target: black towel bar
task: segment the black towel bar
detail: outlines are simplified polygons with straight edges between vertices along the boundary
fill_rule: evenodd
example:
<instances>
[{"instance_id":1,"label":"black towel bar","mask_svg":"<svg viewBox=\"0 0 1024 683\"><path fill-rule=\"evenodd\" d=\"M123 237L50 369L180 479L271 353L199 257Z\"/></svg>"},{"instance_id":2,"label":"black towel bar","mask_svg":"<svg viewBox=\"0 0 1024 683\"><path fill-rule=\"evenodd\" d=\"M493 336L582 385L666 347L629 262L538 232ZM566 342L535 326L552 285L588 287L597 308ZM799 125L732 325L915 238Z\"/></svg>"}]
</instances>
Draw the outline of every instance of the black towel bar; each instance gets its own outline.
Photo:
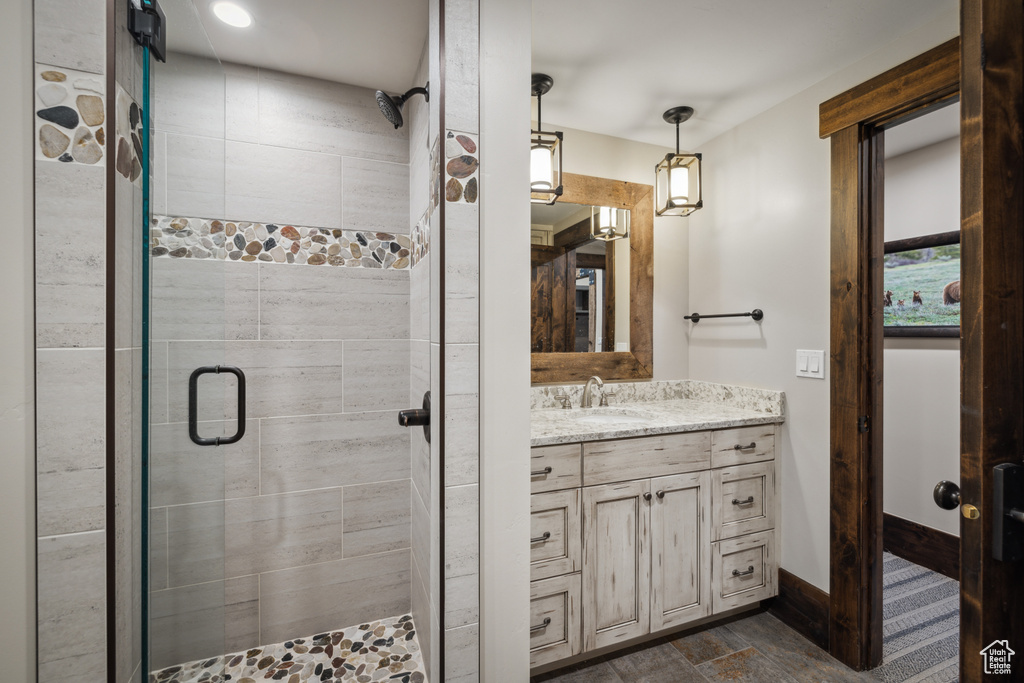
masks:
<instances>
[{"instance_id":1,"label":"black towel bar","mask_svg":"<svg viewBox=\"0 0 1024 683\"><path fill-rule=\"evenodd\" d=\"M695 313L685 316L684 319L697 323L702 319L734 317L750 317L756 321L760 321L764 315L762 309L754 309L750 312L721 314L703 314Z\"/></svg>"}]
</instances>

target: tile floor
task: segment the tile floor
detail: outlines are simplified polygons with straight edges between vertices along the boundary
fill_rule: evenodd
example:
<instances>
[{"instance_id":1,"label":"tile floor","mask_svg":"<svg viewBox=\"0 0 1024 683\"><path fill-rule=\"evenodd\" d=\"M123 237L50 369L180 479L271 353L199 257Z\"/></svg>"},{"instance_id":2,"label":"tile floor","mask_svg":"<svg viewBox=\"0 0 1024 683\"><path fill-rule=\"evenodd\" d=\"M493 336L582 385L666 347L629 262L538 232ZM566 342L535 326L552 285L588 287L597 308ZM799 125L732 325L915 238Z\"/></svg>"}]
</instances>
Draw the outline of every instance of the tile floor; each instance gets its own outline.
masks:
<instances>
[{"instance_id":1,"label":"tile floor","mask_svg":"<svg viewBox=\"0 0 1024 683\"><path fill-rule=\"evenodd\" d=\"M872 682L876 680L869 673L852 671L768 613L758 613L676 638L666 638L533 678L534 683L693 683L720 682L820 683Z\"/></svg>"}]
</instances>

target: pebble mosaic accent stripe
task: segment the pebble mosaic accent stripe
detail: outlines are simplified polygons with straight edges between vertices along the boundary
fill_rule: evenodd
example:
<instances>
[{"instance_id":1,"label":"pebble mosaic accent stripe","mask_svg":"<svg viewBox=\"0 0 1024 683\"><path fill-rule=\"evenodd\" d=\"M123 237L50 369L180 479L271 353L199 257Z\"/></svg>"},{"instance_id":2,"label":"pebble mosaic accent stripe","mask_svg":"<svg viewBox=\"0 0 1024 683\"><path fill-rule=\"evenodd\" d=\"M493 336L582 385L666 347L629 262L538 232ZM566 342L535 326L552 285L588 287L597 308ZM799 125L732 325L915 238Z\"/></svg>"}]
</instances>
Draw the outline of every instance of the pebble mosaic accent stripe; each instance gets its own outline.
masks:
<instances>
[{"instance_id":1,"label":"pebble mosaic accent stripe","mask_svg":"<svg viewBox=\"0 0 1024 683\"><path fill-rule=\"evenodd\" d=\"M156 257L224 260L384 269L408 269L424 257L429 247L429 230L417 225L412 238L400 234L365 232L266 223L238 222L213 219L165 216L154 216L151 220L151 254Z\"/></svg>"},{"instance_id":2,"label":"pebble mosaic accent stripe","mask_svg":"<svg viewBox=\"0 0 1024 683\"><path fill-rule=\"evenodd\" d=\"M447 179L445 185L445 198L447 202L453 202L476 203L479 196L479 187L478 174L479 165L477 137L472 135L449 130L446 134L444 149L447 161L445 165L445 175Z\"/></svg>"},{"instance_id":3,"label":"pebble mosaic accent stripe","mask_svg":"<svg viewBox=\"0 0 1024 683\"><path fill-rule=\"evenodd\" d=\"M104 160L105 128L105 90L101 75L37 64L35 86L36 114L36 158L40 160L54 160L67 163L102 166Z\"/></svg>"},{"instance_id":4,"label":"pebble mosaic accent stripe","mask_svg":"<svg viewBox=\"0 0 1024 683\"><path fill-rule=\"evenodd\" d=\"M117 142L115 165L116 171L123 177L141 187L141 170L143 124L140 107L118 83L117 91L116 110L117 119L115 123Z\"/></svg>"},{"instance_id":5,"label":"pebble mosaic accent stripe","mask_svg":"<svg viewBox=\"0 0 1024 683\"><path fill-rule=\"evenodd\" d=\"M326 683L369 683L379 681L398 683L426 683L422 657L411 614L362 624L338 631L311 636L191 663L173 666L150 674L150 683L254 683L258 680L283 681L287 683L321 682Z\"/></svg>"}]
</instances>

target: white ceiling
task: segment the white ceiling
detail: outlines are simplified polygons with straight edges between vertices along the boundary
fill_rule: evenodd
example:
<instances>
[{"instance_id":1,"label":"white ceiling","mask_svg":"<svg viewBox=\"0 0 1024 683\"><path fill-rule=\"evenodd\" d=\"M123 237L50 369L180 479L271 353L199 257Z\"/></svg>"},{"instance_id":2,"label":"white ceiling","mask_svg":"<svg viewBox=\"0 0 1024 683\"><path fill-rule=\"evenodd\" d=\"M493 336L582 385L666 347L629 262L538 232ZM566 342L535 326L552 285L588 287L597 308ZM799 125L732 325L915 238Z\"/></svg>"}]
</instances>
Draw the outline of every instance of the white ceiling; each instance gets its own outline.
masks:
<instances>
[{"instance_id":1,"label":"white ceiling","mask_svg":"<svg viewBox=\"0 0 1024 683\"><path fill-rule=\"evenodd\" d=\"M210 9L213 0L163 0L161 6L167 16L168 50L211 57L210 45L221 60L299 74L391 92L403 92L412 86L426 40L428 27L428 1L417 0L233 0L253 15L254 25L244 29L230 27L214 17Z\"/></svg>"},{"instance_id":2,"label":"white ceiling","mask_svg":"<svg viewBox=\"0 0 1024 683\"><path fill-rule=\"evenodd\" d=\"M690 105L697 111L692 119L681 126L681 147L692 149L877 50L911 30L957 7L957 0L633 0L533 0L533 71L552 75L555 87L543 99L544 129L561 126L670 147L674 145L674 128L662 120L662 112L676 105Z\"/></svg>"}]
</instances>

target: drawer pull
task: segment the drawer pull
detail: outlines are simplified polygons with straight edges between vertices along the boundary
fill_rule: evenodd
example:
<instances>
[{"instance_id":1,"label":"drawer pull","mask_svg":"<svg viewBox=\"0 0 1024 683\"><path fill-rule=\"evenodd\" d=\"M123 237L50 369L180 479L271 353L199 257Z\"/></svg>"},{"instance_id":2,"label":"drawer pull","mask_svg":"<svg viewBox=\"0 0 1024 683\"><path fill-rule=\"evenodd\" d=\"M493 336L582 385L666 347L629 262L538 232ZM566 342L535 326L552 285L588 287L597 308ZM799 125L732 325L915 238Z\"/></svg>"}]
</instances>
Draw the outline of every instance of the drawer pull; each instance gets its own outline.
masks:
<instances>
[{"instance_id":1,"label":"drawer pull","mask_svg":"<svg viewBox=\"0 0 1024 683\"><path fill-rule=\"evenodd\" d=\"M539 476L543 476L552 473L552 469L551 465L539 470L531 471L531 477Z\"/></svg>"},{"instance_id":2,"label":"drawer pull","mask_svg":"<svg viewBox=\"0 0 1024 683\"><path fill-rule=\"evenodd\" d=\"M736 499L732 499L731 503L736 506L753 504L755 500L753 496L750 496L746 499L742 500Z\"/></svg>"},{"instance_id":3,"label":"drawer pull","mask_svg":"<svg viewBox=\"0 0 1024 683\"><path fill-rule=\"evenodd\" d=\"M737 577L746 576L750 575L754 573L754 567L749 565L746 571L732 570L732 576Z\"/></svg>"},{"instance_id":4,"label":"drawer pull","mask_svg":"<svg viewBox=\"0 0 1024 683\"><path fill-rule=\"evenodd\" d=\"M551 536L551 532L545 532L540 536L531 538L531 544L539 543L547 541Z\"/></svg>"},{"instance_id":5,"label":"drawer pull","mask_svg":"<svg viewBox=\"0 0 1024 683\"><path fill-rule=\"evenodd\" d=\"M659 499L663 499L666 494L669 493L686 490L685 488L675 488L677 489L659 490L655 493Z\"/></svg>"},{"instance_id":6,"label":"drawer pull","mask_svg":"<svg viewBox=\"0 0 1024 683\"><path fill-rule=\"evenodd\" d=\"M530 627L530 633L534 633L542 630L546 628L551 622L551 617L545 617L541 624L535 625Z\"/></svg>"},{"instance_id":7,"label":"drawer pull","mask_svg":"<svg viewBox=\"0 0 1024 683\"><path fill-rule=\"evenodd\" d=\"M756 449L756 442L752 441L750 444L745 446L741 444L734 445L734 450L738 451L743 450Z\"/></svg>"}]
</instances>

